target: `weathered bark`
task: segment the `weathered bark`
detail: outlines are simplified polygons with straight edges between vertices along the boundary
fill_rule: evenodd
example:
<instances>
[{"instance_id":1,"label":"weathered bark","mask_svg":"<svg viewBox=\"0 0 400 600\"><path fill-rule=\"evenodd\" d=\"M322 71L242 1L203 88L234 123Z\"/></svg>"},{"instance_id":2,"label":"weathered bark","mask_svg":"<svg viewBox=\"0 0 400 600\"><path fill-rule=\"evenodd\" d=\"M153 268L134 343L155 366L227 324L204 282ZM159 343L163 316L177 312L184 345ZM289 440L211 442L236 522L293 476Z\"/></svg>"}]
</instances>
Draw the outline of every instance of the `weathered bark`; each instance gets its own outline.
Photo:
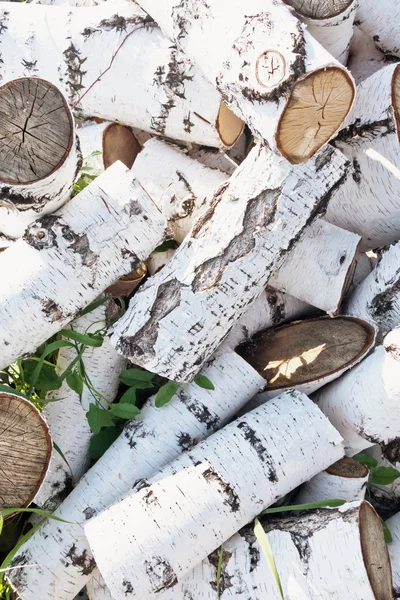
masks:
<instances>
[{"instance_id":1,"label":"weathered bark","mask_svg":"<svg viewBox=\"0 0 400 600\"><path fill-rule=\"evenodd\" d=\"M376 443L383 443L387 444L399 437L400 399L399 361L400 355L400 329L395 329L385 337L383 345L377 347L371 355L338 380L319 390L315 397L316 402L344 438L346 447L346 454L351 456Z\"/></svg>"},{"instance_id":2,"label":"weathered bark","mask_svg":"<svg viewBox=\"0 0 400 600\"><path fill-rule=\"evenodd\" d=\"M294 8L300 20L306 25L309 32L329 53L341 63L345 65L348 57L350 41L353 34L353 26L357 8L358 8L358 0L343 0L339 2L324 2L312 0L285 0L285 2Z\"/></svg>"},{"instance_id":3,"label":"weathered bark","mask_svg":"<svg viewBox=\"0 0 400 600\"><path fill-rule=\"evenodd\" d=\"M82 154L85 159L95 152L101 152L101 155L92 157L85 163L101 171L106 169L119 159L126 167L131 168L141 148L131 128L115 123L106 122L89 124L79 128L77 132L80 142Z\"/></svg>"},{"instance_id":4,"label":"weathered bark","mask_svg":"<svg viewBox=\"0 0 400 600\"><path fill-rule=\"evenodd\" d=\"M96 7L42 6L0 2L0 53L8 59L0 64L0 81L27 75L38 75L61 87L77 115L89 117L93 116L146 130L156 134L212 146L231 146L242 132L243 124L221 101L219 93L194 68L181 52L164 37L155 23L135 3L123 2L117 4L106 2ZM48 45L54 36L57 31L57 44Z\"/></svg>"},{"instance_id":5,"label":"weathered bark","mask_svg":"<svg viewBox=\"0 0 400 600\"><path fill-rule=\"evenodd\" d=\"M398 513L386 521L392 536L392 541L388 546L392 568L393 582L393 598L400 598L400 513Z\"/></svg>"},{"instance_id":6,"label":"weathered bark","mask_svg":"<svg viewBox=\"0 0 400 600\"><path fill-rule=\"evenodd\" d=\"M400 236L400 161L398 127L398 122L400 95L400 66L390 65L376 73L360 84L357 89L357 99L345 125L333 142L354 165L353 175L347 179L346 185L333 196L326 213L326 220L338 226L357 233L362 237L363 249L372 249L384 246L398 240Z\"/></svg>"},{"instance_id":7,"label":"weathered bark","mask_svg":"<svg viewBox=\"0 0 400 600\"><path fill-rule=\"evenodd\" d=\"M213 169L217 169L229 175L232 175L238 166L236 162L227 156L226 152L212 148L195 145L187 151L189 156L204 165Z\"/></svg>"},{"instance_id":8,"label":"weathered bark","mask_svg":"<svg viewBox=\"0 0 400 600\"><path fill-rule=\"evenodd\" d=\"M140 4L159 24L164 32L181 47L219 91L226 102L247 124L256 136L266 141L273 151L278 151L291 162L296 163L306 161L331 138L340 126L352 104L354 93L354 83L349 73L316 42L283 2L268 0L252 0L246 3L236 0L227 3L214 0L194 4L187 0L141 0Z\"/></svg>"},{"instance_id":9,"label":"weathered bark","mask_svg":"<svg viewBox=\"0 0 400 600\"><path fill-rule=\"evenodd\" d=\"M349 457L344 457L324 471L318 474L302 486L293 501L294 505L328 499L343 499L349 502L364 500L366 488L369 477L369 470L365 466Z\"/></svg>"},{"instance_id":10,"label":"weathered bark","mask_svg":"<svg viewBox=\"0 0 400 600\"><path fill-rule=\"evenodd\" d=\"M32 403L18 396L1 392L0 397L0 461L1 467L0 490L0 509L28 506L32 502L41 486L47 471L52 451L52 442L46 422L39 412Z\"/></svg>"},{"instance_id":11,"label":"weathered bark","mask_svg":"<svg viewBox=\"0 0 400 600\"><path fill-rule=\"evenodd\" d=\"M56 213L45 216L30 225L22 238L0 255L0 270L4 279L0 291L0 344L2 348L0 368L7 366L19 357L32 352L41 344L72 320L81 309L92 301L109 285L122 275L136 268L162 240L165 234L165 221L151 200L132 175L121 163L116 163Z\"/></svg>"},{"instance_id":12,"label":"weathered bark","mask_svg":"<svg viewBox=\"0 0 400 600\"><path fill-rule=\"evenodd\" d=\"M341 438L312 402L302 394L291 391L235 421L166 467L147 482L139 482L130 495L86 523L85 532L99 568L112 594L117 598L129 594L132 598L155 597L161 592L170 590L197 564L203 560L223 542L268 506L321 469L321 466L340 458L343 452ZM100 532L109 532L106 546ZM296 452L295 448L302 448L302 453Z\"/></svg>"},{"instance_id":13,"label":"weathered bark","mask_svg":"<svg viewBox=\"0 0 400 600\"><path fill-rule=\"evenodd\" d=\"M361 0L357 13L357 25L374 40L376 46L386 54L394 55L400 57L400 44L399 40L400 32L399 24L400 14L400 9L396 0L383 0L377 3L372 0Z\"/></svg>"},{"instance_id":14,"label":"weathered bark","mask_svg":"<svg viewBox=\"0 0 400 600\"><path fill-rule=\"evenodd\" d=\"M0 87L0 233L12 238L19 238L30 223L41 216L55 211L69 199L81 162L79 143L76 139L72 114L64 97L54 85L41 79L24 78L11 81Z\"/></svg>"},{"instance_id":15,"label":"weathered bark","mask_svg":"<svg viewBox=\"0 0 400 600\"><path fill-rule=\"evenodd\" d=\"M400 254L400 242L398 242L383 250L380 255L376 266L370 274L353 292L348 299L344 307L345 312L359 316L373 322L379 330L385 332L400 325L400 272L399 268Z\"/></svg>"},{"instance_id":16,"label":"weathered bark","mask_svg":"<svg viewBox=\"0 0 400 600\"><path fill-rule=\"evenodd\" d=\"M398 61L397 58L383 53L377 48L372 38L366 34L358 27L354 27L354 34L350 44L349 58L347 65L357 85L372 75L377 71L385 67L389 63Z\"/></svg>"},{"instance_id":17,"label":"weathered bark","mask_svg":"<svg viewBox=\"0 0 400 600\"><path fill-rule=\"evenodd\" d=\"M116 325L111 339L118 351L149 370L177 381L190 381L216 349L245 311L246 306L262 291L273 273L278 268L309 226L325 209L334 188L339 187L347 177L348 165L340 154L335 154L328 148L317 158L304 165L292 166L258 144L227 183L218 190L207 213L201 217L169 262L160 272L148 280L135 296L128 310Z\"/></svg>"}]
</instances>

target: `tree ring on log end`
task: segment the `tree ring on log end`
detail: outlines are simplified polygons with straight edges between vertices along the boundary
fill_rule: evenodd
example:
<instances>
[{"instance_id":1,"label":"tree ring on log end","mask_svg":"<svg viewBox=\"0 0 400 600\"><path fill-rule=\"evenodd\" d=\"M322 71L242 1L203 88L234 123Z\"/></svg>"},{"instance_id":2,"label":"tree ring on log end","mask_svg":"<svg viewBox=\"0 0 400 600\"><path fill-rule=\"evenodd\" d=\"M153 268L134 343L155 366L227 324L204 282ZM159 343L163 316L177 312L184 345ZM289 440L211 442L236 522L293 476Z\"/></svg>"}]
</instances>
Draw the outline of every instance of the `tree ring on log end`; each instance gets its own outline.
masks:
<instances>
[{"instance_id":1,"label":"tree ring on log end","mask_svg":"<svg viewBox=\"0 0 400 600\"><path fill-rule=\"evenodd\" d=\"M0 464L1 468L0 487L0 509L28 506L33 500L41 485L47 471L52 451L52 444L47 425L40 413L31 402L12 394L0 393Z\"/></svg>"},{"instance_id":2,"label":"tree ring on log end","mask_svg":"<svg viewBox=\"0 0 400 600\"><path fill-rule=\"evenodd\" d=\"M9 82L0 88L0 182L13 185L34 183L47 177L62 166L70 152L74 138L74 124L71 112L65 99L57 87L47 81L37 78L21 78Z\"/></svg>"},{"instance_id":3,"label":"tree ring on log end","mask_svg":"<svg viewBox=\"0 0 400 600\"><path fill-rule=\"evenodd\" d=\"M277 129L276 140L278 149L287 160L294 164L305 162L315 154L335 133L339 129L351 108L355 93L355 87L352 80L345 70L337 67L329 67L311 73L296 83L282 115Z\"/></svg>"},{"instance_id":4,"label":"tree ring on log end","mask_svg":"<svg viewBox=\"0 0 400 600\"><path fill-rule=\"evenodd\" d=\"M130 128L116 123L112 123L103 131L102 143L103 161L104 169L106 169L117 161L120 160L127 168L131 168L141 148L135 136Z\"/></svg>"},{"instance_id":5,"label":"tree ring on log end","mask_svg":"<svg viewBox=\"0 0 400 600\"><path fill-rule=\"evenodd\" d=\"M391 567L388 549L384 536L383 529L379 517L372 506L365 501L360 504L359 519L359 526L361 547L364 563L373 592L376 600L392 600L392 576Z\"/></svg>"},{"instance_id":6,"label":"tree ring on log end","mask_svg":"<svg viewBox=\"0 0 400 600\"><path fill-rule=\"evenodd\" d=\"M259 56L256 62L256 77L259 84L268 89L273 89L284 79L287 70L285 58L283 56L280 52L273 50L268 50Z\"/></svg>"},{"instance_id":7,"label":"tree ring on log end","mask_svg":"<svg viewBox=\"0 0 400 600\"><path fill-rule=\"evenodd\" d=\"M354 2L354 0L285 0L286 3L294 8L299 15L318 20L329 19L338 16L349 8Z\"/></svg>"},{"instance_id":8,"label":"tree ring on log end","mask_svg":"<svg viewBox=\"0 0 400 600\"><path fill-rule=\"evenodd\" d=\"M344 478L354 479L363 478L367 477L369 471L367 467L354 459L349 457L344 457L329 467L326 471L328 474Z\"/></svg>"},{"instance_id":9,"label":"tree ring on log end","mask_svg":"<svg viewBox=\"0 0 400 600\"><path fill-rule=\"evenodd\" d=\"M222 102L221 102L216 122L216 128L223 144L227 147L233 146L243 132L244 126L244 122L238 117Z\"/></svg>"},{"instance_id":10,"label":"tree ring on log end","mask_svg":"<svg viewBox=\"0 0 400 600\"><path fill-rule=\"evenodd\" d=\"M266 390L283 389L317 381L347 368L358 361L371 346L374 340L375 330L369 323L357 318L345 316L332 317L324 317L294 322L280 327L268 329L255 335L250 341L240 346L236 350L267 382Z\"/></svg>"}]
</instances>

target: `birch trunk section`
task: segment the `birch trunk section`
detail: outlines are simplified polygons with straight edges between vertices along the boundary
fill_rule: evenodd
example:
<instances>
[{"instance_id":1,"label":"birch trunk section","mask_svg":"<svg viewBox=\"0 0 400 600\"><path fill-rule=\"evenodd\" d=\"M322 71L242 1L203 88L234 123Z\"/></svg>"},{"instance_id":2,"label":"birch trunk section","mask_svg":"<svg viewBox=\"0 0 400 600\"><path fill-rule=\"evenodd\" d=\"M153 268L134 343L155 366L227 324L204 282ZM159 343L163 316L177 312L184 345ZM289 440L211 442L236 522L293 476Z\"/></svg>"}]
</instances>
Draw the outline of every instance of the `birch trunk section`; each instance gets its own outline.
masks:
<instances>
[{"instance_id":1,"label":"birch trunk section","mask_svg":"<svg viewBox=\"0 0 400 600\"><path fill-rule=\"evenodd\" d=\"M252 0L248 2L211 0L194 4L188 1L168 0L161 2L154 0L141 0L140 4L160 25L165 34L180 46L218 90L229 107L245 121L257 138L264 140L273 151L278 151L292 163L305 162L334 135L349 111L354 97L354 84L350 75L308 32L283 2L268 0Z\"/></svg>"},{"instance_id":2,"label":"birch trunk section","mask_svg":"<svg viewBox=\"0 0 400 600\"><path fill-rule=\"evenodd\" d=\"M221 101L220 95L195 69L179 49L164 37L156 24L133 2L105 2L95 7L45 6L4 2L0 6L0 53L8 59L0 65L0 82L23 76L40 76L59 86L67 96L75 114L88 117L94 116L181 140L219 147L232 145L242 132L243 124ZM143 47L147 51L144 58Z\"/></svg>"},{"instance_id":3,"label":"birch trunk section","mask_svg":"<svg viewBox=\"0 0 400 600\"><path fill-rule=\"evenodd\" d=\"M166 225L164 219L149 197L127 169L120 163L116 163L55 214L45 216L31 224L22 238L0 255L0 269L4 278L0 293L0 318L2 325L0 340L2 351L0 368L4 368L20 357L33 352L41 344L71 321L81 309L97 298L102 291L122 275L136 268L164 238Z\"/></svg>"},{"instance_id":4,"label":"birch trunk section","mask_svg":"<svg viewBox=\"0 0 400 600\"><path fill-rule=\"evenodd\" d=\"M386 521L386 523L392 536L392 541L388 547L391 561L393 578L393 590L394 598L400 598L400 513L398 513Z\"/></svg>"},{"instance_id":5,"label":"birch trunk section","mask_svg":"<svg viewBox=\"0 0 400 600\"><path fill-rule=\"evenodd\" d=\"M382 53L376 46L372 38L366 34L357 26L354 29L354 34L350 44L349 58L347 65L357 85L381 69L388 65L388 63L398 61L395 57Z\"/></svg>"},{"instance_id":6,"label":"birch trunk section","mask_svg":"<svg viewBox=\"0 0 400 600\"><path fill-rule=\"evenodd\" d=\"M400 45L399 41L400 31L399 27L400 9L396 0L384 0L378 4L371 0L361 0L357 13L357 21L360 28L373 39L377 47L381 49L384 53L400 57Z\"/></svg>"},{"instance_id":7,"label":"birch trunk section","mask_svg":"<svg viewBox=\"0 0 400 600\"><path fill-rule=\"evenodd\" d=\"M321 466L339 459L343 454L341 438L312 402L302 394L291 392L235 421L166 467L148 482L143 482L128 496L85 524L85 532L99 568L113 596L117 599L129 594L133 598L152 598L165 591L170 591L197 564L203 560L222 543L268 506L308 478L321 470ZM103 531L110 532L105 548ZM197 544L191 542L194 536Z\"/></svg>"},{"instance_id":8,"label":"birch trunk section","mask_svg":"<svg viewBox=\"0 0 400 600\"><path fill-rule=\"evenodd\" d=\"M253 150L227 183L218 190L207 213L199 220L165 267L148 281L135 296L128 310L113 328L112 342L117 350L137 364L175 381L190 381L217 348L244 312L246 308L262 291L272 275L279 267L310 224L324 211L334 188L339 187L346 178L348 165L340 155L327 148L317 159L292 167L285 161L259 145Z\"/></svg>"}]
</instances>

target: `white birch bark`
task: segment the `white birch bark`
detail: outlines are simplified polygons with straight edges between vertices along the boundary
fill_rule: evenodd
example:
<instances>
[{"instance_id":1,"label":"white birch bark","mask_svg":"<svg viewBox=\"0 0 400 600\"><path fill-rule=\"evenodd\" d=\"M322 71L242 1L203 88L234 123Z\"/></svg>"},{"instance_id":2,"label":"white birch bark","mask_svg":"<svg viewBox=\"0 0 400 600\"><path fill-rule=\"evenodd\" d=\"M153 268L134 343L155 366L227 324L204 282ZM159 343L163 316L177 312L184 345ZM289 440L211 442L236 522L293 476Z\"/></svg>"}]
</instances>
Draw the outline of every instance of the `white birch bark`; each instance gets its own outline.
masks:
<instances>
[{"instance_id":1,"label":"white birch bark","mask_svg":"<svg viewBox=\"0 0 400 600\"><path fill-rule=\"evenodd\" d=\"M0 53L8 58L0 66L0 81L27 75L38 75L59 86L67 96L75 112L81 116L101 118L178 139L218 147L232 145L242 132L243 124L221 101L220 95L169 40L162 35L160 29L136 4L128 2L105 2L96 7L40 6L5 2L0 4L0 20L2 27L0 38Z\"/></svg>"},{"instance_id":2,"label":"white birch bark","mask_svg":"<svg viewBox=\"0 0 400 600\"><path fill-rule=\"evenodd\" d=\"M216 149L195 145L187 151L189 156L202 164L213 169L217 169L232 176L238 165L224 152Z\"/></svg>"},{"instance_id":3,"label":"white birch bark","mask_svg":"<svg viewBox=\"0 0 400 600\"><path fill-rule=\"evenodd\" d=\"M348 298L344 307L345 312L356 315L373 322L380 330L384 332L400 325L400 274L399 270L400 252L400 241L381 251L376 267L370 274L353 292Z\"/></svg>"},{"instance_id":4,"label":"white birch bark","mask_svg":"<svg viewBox=\"0 0 400 600\"><path fill-rule=\"evenodd\" d=\"M343 452L341 438L312 402L307 397L296 392L288 393L235 421L169 465L148 482L142 483L129 495L86 523L85 532L100 571L113 596L119 598L128 595L133 598L156 597L163 591L169 591L197 564L203 560L223 542L268 506L318 471L330 461L340 458ZM106 546L99 532L109 532Z\"/></svg>"},{"instance_id":5,"label":"white birch bark","mask_svg":"<svg viewBox=\"0 0 400 600\"><path fill-rule=\"evenodd\" d=\"M355 258L354 264L354 268L351 274L349 284L346 290L346 297L350 297L359 284L360 284L368 277L371 272L375 267L377 263L377 255L371 251L367 253L363 252L358 252Z\"/></svg>"},{"instance_id":6,"label":"white birch bark","mask_svg":"<svg viewBox=\"0 0 400 600\"><path fill-rule=\"evenodd\" d=\"M74 181L81 165L81 155L71 112L66 100L59 90L48 82L40 79L27 78L10 82L0 88L0 135L2 142L0 152L0 233L11 238L21 237L28 225L41 216L54 212L68 200L71 194Z\"/></svg>"},{"instance_id":7,"label":"white birch bark","mask_svg":"<svg viewBox=\"0 0 400 600\"><path fill-rule=\"evenodd\" d=\"M85 164L101 172L106 169L119 159L126 167L131 168L141 148L131 128L115 123L105 122L98 124L96 123L79 128L77 132L79 137L83 158L89 160L85 160ZM101 155L91 156L95 152L101 152Z\"/></svg>"},{"instance_id":8,"label":"white birch bark","mask_svg":"<svg viewBox=\"0 0 400 600\"><path fill-rule=\"evenodd\" d=\"M360 28L373 39L377 47L381 49L384 53L400 57L400 44L399 40L400 30L399 26L400 12L400 8L396 0L386 0L376 3L372 0L361 0L357 13L357 23Z\"/></svg>"},{"instance_id":9,"label":"white birch bark","mask_svg":"<svg viewBox=\"0 0 400 600\"><path fill-rule=\"evenodd\" d=\"M363 500L365 496L366 488L369 477L369 470L363 465L349 457L345 457L327 469L316 475L309 481L302 485L299 491L293 500L293 504L302 504L330 499L342 499L348 502L359 501Z\"/></svg>"},{"instance_id":10,"label":"white birch bark","mask_svg":"<svg viewBox=\"0 0 400 600\"><path fill-rule=\"evenodd\" d=\"M91 403L96 403L106 409L107 404L102 397L111 402L115 399L119 385L119 375L127 366L127 361L116 352L106 337L101 347L87 347L82 357L87 375L96 391L101 395L94 397L88 388L84 386L81 398L64 382L60 389L49 394L52 401L45 405L43 414L47 421L53 440L61 450L68 463L62 458L58 452L54 451L44 483L35 498L35 503L46 510L54 511L87 470L90 464L89 445L92 434L86 415ZM74 320L70 326L73 330L83 334L107 327L107 312L111 310L113 301L110 300L93 311ZM59 373L63 372L76 356L76 350L69 348L60 348L56 368Z\"/></svg>"},{"instance_id":11,"label":"white birch bark","mask_svg":"<svg viewBox=\"0 0 400 600\"><path fill-rule=\"evenodd\" d=\"M400 161L397 118L400 97L399 92L400 71L396 65L389 65L376 73L360 84L357 89L357 99L345 125L333 142L353 164L354 169L352 177L348 178L346 185L333 196L326 214L326 220L338 226L359 234L362 238L362 248L367 250L384 246L398 240L400 236Z\"/></svg>"},{"instance_id":12,"label":"white birch bark","mask_svg":"<svg viewBox=\"0 0 400 600\"><path fill-rule=\"evenodd\" d=\"M327 3L316 3L311 0L285 0L285 2L294 8L299 18L307 27L309 33L336 59L341 63L346 64L349 52L350 41L353 34L353 26L357 8L358 8L358 0L347 0L338 6L334 4L327 10Z\"/></svg>"},{"instance_id":13,"label":"white birch bark","mask_svg":"<svg viewBox=\"0 0 400 600\"><path fill-rule=\"evenodd\" d=\"M119 277L137 267L162 240L165 234L165 221L149 197L127 169L120 163L116 163L56 213L41 218L29 226L23 237L0 255L0 269L4 278L0 293L0 320L2 324L0 339L2 350L0 364L3 369L21 356L31 353L41 344L71 321L78 312L96 298L105 288Z\"/></svg>"},{"instance_id":14,"label":"white birch bark","mask_svg":"<svg viewBox=\"0 0 400 600\"><path fill-rule=\"evenodd\" d=\"M221 187L214 197L210 210L200 218L167 265L159 273L148 280L135 296L128 310L113 328L112 342L119 352L151 371L177 381L190 381L244 313L246 307L264 288L273 273L282 263L296 242L300 240L307 227L324 211L333 189L341 185L346 178L348 165L341 156L327 149L318 158L303 165L292 166L261 146L256 146L228 182Z\"/></svg>"},{"instance_id":15,"label":"white birch bark","mask_svg":"<svg viewBox=\"0 0 400 600\"><path fill-rule=\"evenodd\" d=\"M147 267L149 275L152 276L163 268L172 257L175 251L174 249L170 249L162 252L153 252L150 256L147 262Z\"/></svg>"},{"instance_id":16,"label":"white birch bark","mask_svg":"<svg viewBox=\"0 0 400 600\"><path fill-rule=\"evenodd\" d=\"M400 329L395 329L385 337L383 345L377 347L372 354L338 380L318 391L314 400L344 438L346 447L346 454L350 457L376 443L383 443L387 444L399 436L400 402L399 360L400 354Z\"/></svg>"},{"instance_id":17,"label":"white birch bark","mask_svg":"<svg viewBox=\"0 0 400 600\"><path fill-rule=\"evenodd\" d=\"M388 519L386 523L392 536L392 542L388 546L391 561L393 581L393 590L394 598L400 598L400 513L397 514Z\"/></svg>"},{"instance_id":18,"label":"white birch bark","mask_svg":"<svg viewBox=\"0 0 400 600\"><path fill-rule=\"evenodd\" d=\"M354 29L354 34L350 44L349 57L347 67L350 71L357 85L372 75L377 71L385 67L388 63L398 60L381 52L376 46L372 38L366 34L357 26Z\"/></svg>"},{"instance_id":19,"label":"white birch bark","mask_svg":"<svg viewBox=\"0 0 400 600\"><path fill-rule=\"evenodd\" d=\"M306 161L336 132L351 106L354 92L351 76L308 32L283 2L268 0L252 0L248 2L211 0L194 4L188 1L168 0L161 2L154 0L141 0L140 4L159 24L166 35L179 44L207 78L215 85L228 105L245 121L257 138L264 139L273 151L278 151L293 163Z\"/></svg>"}]
</instances>

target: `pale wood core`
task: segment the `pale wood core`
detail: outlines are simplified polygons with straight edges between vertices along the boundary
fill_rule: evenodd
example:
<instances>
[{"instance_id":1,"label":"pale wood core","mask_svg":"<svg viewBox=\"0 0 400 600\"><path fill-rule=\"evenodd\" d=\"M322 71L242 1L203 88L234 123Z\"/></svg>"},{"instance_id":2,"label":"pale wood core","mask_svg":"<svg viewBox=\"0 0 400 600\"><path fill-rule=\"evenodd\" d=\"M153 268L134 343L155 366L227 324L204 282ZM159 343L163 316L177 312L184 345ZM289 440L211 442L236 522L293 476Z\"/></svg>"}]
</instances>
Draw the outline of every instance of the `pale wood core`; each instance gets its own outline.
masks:
<instances>
[{"instance_id":1,"label":"pale wood core","mask_svg":"<svg viewBox=\"0 0 400 600\"><path fill-rule=\"evenodd\" d=\"M314 155L334 134L341 126L351 107L355 92L354 84L349 76L343 69L336 67L330 67L325 69L317 70L298 82L294 88L279 123L276 137L278 149L290 162L295 164L304 162Z\"/></svg>"},{"instance_id":2,"label":"pale wood core","mask_svg":"<svg viewBox=\"0 0 400 600\"><path fill-rule=\"evenodd\" d=\"M106 169L119 160L127 167L131 168L141 148L135 136L130 128L116 123L111 124L104 130L102 142L103 160L104 168Z\"/></svg>"},{"instance_id":3,"label":"pale wood core","mask_svg":"<svg viewBox=\"0 0 400 600\"><path fill-rule=\"evenodd\" d=\"M332 475L347 478L363 478L367 476L369 471L367 467L352 458L348 457L344 457L329 467L326 472Z\"/></svg>"},{"instance_id":4,"label":"pale wood core","mask_svg":"<svg viewBox=\"0 0 400 600\"><path fill-rule=\"evenodd\" d=\"M334 17L341 14L343 12L351 5L355 3L355 0L285 0L285 2L291 6L302 16L318 19L326 19Z\"/></svg>"},{"instance_id":5,"label":"pale wood core","mask_svg":"<svg viewBox=\"0 0 400 600\"><path fill-rule=\"evenodd\" d=\"M222 141L225 146L230 147L236 142L243 131L244 127L244 122L238 117L221 101L219 112L217 118L216 127Z\"/></svg>"},{"instance_id":6,"label":"pale wood core","mask_svg":"<svg viewBox=\"0 0 400 600\"><path fill-rule=\"evenodd\" d=\"M373 592L376 600L392 600L392 578L391 567L387 544L385 542L383 530L379 517L373 508L369 503L364 501L360 506L359 519L360 541L364 563Z\"/></svg>"},{"instance_id":7,"label":"pale wood core","mask_svg":"<svg viewBox=\"0 0 400 600\"><path fill-rule=\"evenodd\" d=\"M238 347L237 352L268 381L266 389L277 389L290 387L314 381L341 370L355 361L363 354L370 345L374 336L374 329L367 322L351 317L338 316L334 318L324 317L295 322L278 328L266 330L254 336L251 341Z\"/></svg>"},{"instance_id":8,"label":"pale wood core","mask_svg":"<svg viewBox=\"0 0 400 600\"><path fill-rule=\"evenodd\" d=\"M28 184L44 179L60 167L64 162L70 151L73 141L73 121L71 113L65 100L60 91L53 85L45 80L33 78L23 78L9 82L0 88L0 181L9 184Z\"/></svg>"},{"instance_id":9,"label":"pale wood core","mask_svg":"<svg viewBox=\"0 0 400 600\"><path fill-rule=\"evenodd\" d=\"M0 393L0 510L5 508L24 507L30 504L39 489L48 468L52 450L52 444L46 423L38 411L30 402L12 394Z\"/></svg>"},{"instance_id":10,"label":"pale wood core","mask_svg":"<svg viewBox=\"0 0 400 600\"><path fill-rule=\"evenodd\" d=\"M397 129L397 134L400 141L400 65L395 68L393 75L392 82L392 102L395 113Z\"/></svg>"}]
</instances>

